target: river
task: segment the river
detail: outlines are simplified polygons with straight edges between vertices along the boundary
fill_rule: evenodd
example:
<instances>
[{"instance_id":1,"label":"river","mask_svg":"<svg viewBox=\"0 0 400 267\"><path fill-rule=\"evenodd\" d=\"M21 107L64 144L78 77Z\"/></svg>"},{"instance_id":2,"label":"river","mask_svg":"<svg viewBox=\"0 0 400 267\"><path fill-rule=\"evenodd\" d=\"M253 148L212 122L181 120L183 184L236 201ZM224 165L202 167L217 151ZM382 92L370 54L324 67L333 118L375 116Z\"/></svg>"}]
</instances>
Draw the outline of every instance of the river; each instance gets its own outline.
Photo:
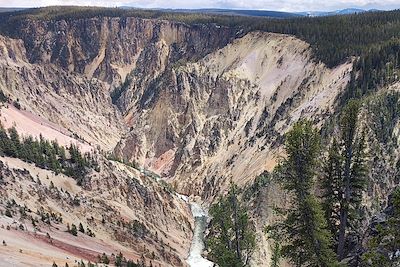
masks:
<instances>
[{"instance_id":1,"label":"river","mask_svg":"<svg viewBox=\"0 0 400 267\"><path fill-rule=\"evenodd\" d=\"M206 226L207 220L207 213L203 210L199 204L192 202L190 204L192 214L195 220L195 227L192 241L189 254L187 261L191 267L213 267L214 263L202 257L202 253L204 249L204 234Z\"/></svg>"}]
</instances>

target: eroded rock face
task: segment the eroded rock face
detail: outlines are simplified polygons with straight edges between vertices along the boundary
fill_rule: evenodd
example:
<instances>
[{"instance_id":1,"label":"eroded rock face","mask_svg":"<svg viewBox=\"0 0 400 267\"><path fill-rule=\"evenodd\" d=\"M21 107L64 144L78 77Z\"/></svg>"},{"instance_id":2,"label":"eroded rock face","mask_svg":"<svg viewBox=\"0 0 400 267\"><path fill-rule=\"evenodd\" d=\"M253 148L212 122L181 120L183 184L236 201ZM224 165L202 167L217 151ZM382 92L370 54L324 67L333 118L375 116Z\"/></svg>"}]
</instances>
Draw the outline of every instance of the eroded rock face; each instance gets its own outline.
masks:
<instances>
[{"instance_id":1,"label":"eroded rock face","mask_svg":"<svg viewBox=\"0 0 400 267\"><path fill-rule=\"evenodd\" d=\"M51 21L28 19L21 21L16 25L11 38L2 37L4 52L2 56L3 80L2 89L18 98L30 109L62 125L85 139L107 150L112 148L124 133L126 127L120 115L121 111L130 126L135 126L131 116L132 113L141 112L151 104L159 93L158 82L171 66L183 64L188 61L195 61L225 45L236 36L236 30L214 25L201 25L189 26L182 23L129 17L127 18L99 18ZM117 109L111 102L117 105ZM170 76L168 71L166 76Z\"/></svg>"},{"instance_id":2,"label":"eroded rock face","mask_svg":"<svg viewBox=\"0 0 400 267\"><path fill-rule=\"evenodd\" d=\"M300 118L310 118L320 127L334 112L335 100L348 83L352 66L351 60L331 70L319 62L315 62L308 44L291 36L257 32L249 33L243 36L237 30L211 25L188 25L172 22L132 18L94 18L88 19L51 21L27 20L19 25L19 33L16 39L0 36L0 88L15 100L19 98L22 107L68 129L85 141L106 151L113 151L124 159L137 161L139 165L159 173L180 193L198 195L208 202L223 192L231 179L240 185L247 184L265 170L272 170L283 153L281 147L284 133ZM92 198L96 193L103 198L99 203L89 201L116 211L118 207L110 205L116 201L120 207L129 207L129 213L141 222L149 221L147 227L166 235L165 240L178 236L171 253L163 259L161 244L152 244L153 236L143 242L155 249L162 262L175 266L184 263L185 252L190 242L190 214L185 214L184 205L161 187L150 182L144 185L120 175L114 164L105 159L106 172L93 177L84 188ZM372 217L374 198L384 199L396 181L390 178L397 170L385 162L398 162L398 153L389 153L392 148L384 147L387 141L372 137L373 149L387 159L374 163L371 186L365 196L366 213ZM272 203L279 205L285 202L286 198L277 185L271 184L262 194L255 220L259 234L260 250L255 253L253 266L263 266L270 254L268 242L261 232L264 222L274 222L271 209L262 207ZM129 233L121 230L113 233L116 240L140 253L142 248L129 243ZM367 107L362 115L363 124L372 125ZM392 126L398 144L398 121ZM110 188L110 194L102 192L100 188ZM147 206L152 206L152 214L147 211ZM99 214L104 211L94 206ZM178 226L184 220L184 227ZM84 212L89 212L89 205Z\"/></svg>"},{"instance_id":3,"label":"eroded rock face","mask_svg":"<svg viewBox=\"0 0 400 267\"><path fill-rule=\"evenodd\" d=\"M119 141L124 128L119 111L112 105L107 84L97 79L89 79L77 73L71 73L51 63L45 63L31 64L28 59L28 54L23 41L0 36L0 77L0 89L11 97L13 101L18 101L23 108L51 121L56 124L69 130L71 135L82 139L96 147L97 145L104 149L110 149Z\"/></svg>"},{"instance_id":4,"label":"eroded rock face","mask_svg":"<svg viewBox=\"0 0 400 267\"><path fill-rule=\"evenodd\" d=\"M59 72L60 78L49 92L64 89L72 93L78 87L83 94L92 91L86 102L82 104L82 116L76 115L74 120L82 120L82 125L91 125L85 132L95 132L98 143L118 144L115 151L126 159L136 161L170 179L180 192L191 193L210 199L224 189L225 180L231 179L244 184L266 169L270 169L274 166L283 134L299 117L311 117L317 122L322 122L332 111L336 97L348 83L351 66L350 62L332 69L314 61L308 44L290 36L255 32L242 37L236 29L220 27L212 24L191 26L176 22L131 18L93 18L87 19L49 21L27 20L19 24L19 37L24 62L33 68L43 65L50 66ZM84 114L99 106L97 113L109 112L98 117L99 123L84 120ZM63 79L75 81L69 86L62 83ZM44 80L58 80L53 76ZM103 141L107 135L112 135L107 141ZM98 129L100 125L108 131Z\"/></svg>"},{"instance_id":5,"label":"eroded rock face","mask_svg":"<svg viewBox=\"0 0 400 267\"><path fill-rule=\"evenodd\" d=\"M18 159L0 158L0 210L3 215L7 209L9 216L0 216L1 236L7 241L10 251L0 251L0 259L11 266L26 266L22 263L29 258L37 265L45 265L53 261L63 265L68 261L70 265L79 259L98 261L97 256L106 253L111 260L111 254L118 255L121 251L125 257L135 261L144 259L148 267L151 262L157 266L186 266L184 259L188 253L192 232L190 209L179 197L169 192L166 188L132 168L117 162L108 161L98 155L99 171L92 171L86 177L82 187L77 186L72 178L33 166ZM67 232L69 226L81 223L87 234L79 232L76 237ZM90 237L88 229L96 235ZM19 253L18 249L22 250L28 254ZM24 224L23 229L17 227ZM48 253L53 250L54 254Z\"/></svg>"},{"instance_id":6,"label":"eroded rock face","mask_svg":"<svg viewBox=\"0 0 400 267\"><path fill-rule=\"evenodd\" d=\"M150 95L143 94L141 102L124 115L132 122L132 132L117 145L117 151L130 159L138 159L154 170L170 178L179 191L191 194L199 194L206 199L211 199L221 191L229 178L240 184L248 182L264 170L273 168L278 157L282 136L292 124L302 117L310 118L321 124L327 116L332 113L336 97L346 87L351 69L350 62L331 69L313 60L309 45L295 38L284 35L255 32L234 40L226 46L197 61L174 67L166 71L151 89L155 92Z\"/></svg>"},{"instance_id":7,"label":"eroded rock face","mask_svg":"<svg viewBox=\"0 0 400 267\"><path fill-rule=\"evenodd\" d=\"M63 22L26 21L21 27L20 40L1 36L0 41L1 52L0 57L1 78L0 87L13 101L18 101L24 110L31 112L63 129L63 135L67 134L98 150L110 151L128 128L121 115L125 108L116 98L119 108L113 105L110 93L136 65L138 59L141 63L140 68L144 68L145 73L143 83L151 82L155 72L163 73L158 58L166 66L181 59L200 57L215 46L224 45L232 34L214 34L221 37L223 41L206 37L214 30L201 26L191 28L182 24L167 23L161 21L106 19L100 20L94 19L85 21ZM130 258L144 258L162 266L185 266L192 233L192 219L187 203L158 183L136 172L121 169L126 168L102 157L103 167L99 173L93 173L82 188L76 188L71 180L67 189L62 185L57 187L69 190L71 186L82 196L81 201L85 203L75 207L69 195L50 192L44 187L31 182L33 175L28 172L22 177L7 168L7 173L2 180L1 191L10 193L22 205L38 205L32 198L40 194L43 200L41 206L45 212L59 212L67 216L66 222L71 223L77 220L86 221L93 231L110 241L83 255L74 251L65 255L94 261L97 253L117 254L116 247L127 253ZM131 106L136 105L136 100L129 99L129 94L142 96L146 94L130 86L120 98ZM59 228L53 244L57 246L77 246L68 242L59 244L65 236L64 225ZM97 36L87 36L96 29L104 45L96 47ZM118 29L129 22L125 39L116 38L123 32ZM102 217L112 223L101 226ZM131 44L126 38L131 38L136 33L136 39ZM42 249L40 244L35 256L40 255ZM54 177L55 183L66 178ZM33 240L31 231L26 236L29 240ZM93 214L94 219L85 217L88 213ZM118 46L125 46L117 53ZM37 120L40 124L43 119L31 118ZM89 26L99 24L99 28ZM101 240L94 239L96 245ZM173 49L181 51L182 56ZM132 47L131 54L127 51ZM77 252L81 251L78 245ZM50 245L50 250L55 248ZM48 178L42 177L42 181Z\"/></svg>"},{"instance_id":8,"label":"eroded rock face","mask_svg":"<svg viewBox=\"0 0 400 267\"><path fill-rule=\"evenodd\" d=\"M23 38L30 63L51 63L71 72L83 74L89 78L94 77L116 86L123 82L129 73L134 70L136 74L147 77L135 77L137 89L141 87L140 82L145 87L169 66L179 61L184 62L188 60L198 59L215 50L226 45L235 35L235 30L223 27L217 27L213 25L200 25L190 26L180 23L158 20L142 19L130 17L122 18L94 18L88 19L47 21L37 20L26 20L19 25L18 38ZM120 101L121 108L125 108L135 99L125 96L124 101ZM138 92L130 92L135 95Z\"/></svg>"}]
</instances>

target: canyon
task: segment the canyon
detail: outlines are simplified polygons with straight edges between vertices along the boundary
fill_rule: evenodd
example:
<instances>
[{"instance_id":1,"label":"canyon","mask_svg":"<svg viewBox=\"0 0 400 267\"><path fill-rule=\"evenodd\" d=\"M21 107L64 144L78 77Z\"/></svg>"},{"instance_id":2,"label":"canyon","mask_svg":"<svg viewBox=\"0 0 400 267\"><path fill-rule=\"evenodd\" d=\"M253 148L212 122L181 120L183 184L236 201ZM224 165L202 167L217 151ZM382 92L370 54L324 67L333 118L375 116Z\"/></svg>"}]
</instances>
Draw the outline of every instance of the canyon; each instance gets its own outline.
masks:
<instances>
[{"instance_id":1,"label":"canyon","mask_svg":"<svg viewBox=\"0 0 400 267\"><path fill-rule=\"evenodd\" d=\"M249 32L212 23L191 25L176 21L131 17L98 17L89 18L47 19L26 18L20 21L13 30L0 36L0 88L11 100L2 104L0 122L7 128L15 127L22 136L42 137L65 146L75 144L81 151L92 153L99 165L99 170L91 170L81 187L71 178L14 158L0 157L0 209L3 213L8 204L15 210L24 207L36 216L47 213L62 218L62 222L56 220L36 226L18 217L0 216L0 237L8 243L0 251L0 266L48 266L55 261L61 267L67 262L72 266L81 260L94 262L104 253L117 256L120 252L127 258L156 266L201 266L191 264L200 258L188 258L194 238L199 238L206 216L196 215L189 203L207 208L214 200L225 193L231 181L242 187L250 186L259 175L274 168L285 155L282 146L285 133L301 118L311 119L321 130L336 116L339 99L350 81L354 58L349 58L332 68L315 58L310 44L291 35L257 31ZM271 251L269 241L263 232L264 224L274 221L273 206L284 206L287 198L278 184L272 182L253 203L252 214L257 234L257 247L250 266L269 266ZM377 181L363 197L370 218L387 201L386 197L396 183L397 170L393 164L381 164L371 159L371 179ZM362 120L371 135L369 146L377 157L387 157L387 162L396 162L399 157L399 146L383 146L373 128L375 122L368 115L388 93L399 92L400 83L384 88L363 107ZM80 223L94 231L96 237L80 234L76 237L66 233L68 225ZM400 143L400 121L396 118L391 131L393 143Z\"/></svg>"}]
</instances>

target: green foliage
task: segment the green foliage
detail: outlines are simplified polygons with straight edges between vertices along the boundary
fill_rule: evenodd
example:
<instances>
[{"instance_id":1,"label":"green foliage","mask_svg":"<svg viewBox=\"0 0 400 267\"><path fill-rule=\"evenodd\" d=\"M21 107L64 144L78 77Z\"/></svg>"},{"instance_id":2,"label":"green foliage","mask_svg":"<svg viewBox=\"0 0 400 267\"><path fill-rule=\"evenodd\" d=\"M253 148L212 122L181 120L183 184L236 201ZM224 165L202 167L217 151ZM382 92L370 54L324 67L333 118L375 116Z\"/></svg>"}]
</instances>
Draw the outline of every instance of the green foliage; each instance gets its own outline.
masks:
<instances>
[{"instance_id":1,"label":"green foliage","mask_svg":"<svg viewBox=\"0 0 400 267\"><path fill-rule=\"evenodd\" d=\"M101 256L101 257L99 256L100 259L99 260L100 263L109 264L110 262L110 261L106 254L104 252Z\"/></svg>"},{"instance_id":2,"label":"green foliage","mask_svg":"<svg viewBox=\"0 0 400 267\"><path fill-rule=\"evenodd\" d=\"M280 33L293 35L311 44L316 58L331 67L335 66L353 56L360 57L355 63L351 84L345 95L345 100L365 94L379 86L394 81L398 72L400 59L399 55L400 47L400 42L397 36L400 31L400 10L381 12L369 12L358 14L321 17L303 17L284 19L276 19L263 17L237 16L214 14L176 12L157 10L129 9L92 7L48 7L18 11L20 12L7 12L0 14L0 33L17 38L22 26L26 20L46 20L50 21L65 20L72 20L103 17L119 17L123 19L127 17L168 20L182 22L195 27L199 24L207 24L230 27L236 29L239 33L244 34L250 31L262 31ZM112 93L114 103L124 91L124 87L130 83L128 78L123 84Z\"/></svg>"},{"instance_id":3,"label":"green foliage","mask_svg":"<svg viewBox=\"0 0 400 267\"><path fill-rule=\"evenodd\" d=\"M86 234L91 237L95 237L96 236L94 232L88 227L86 229Z\"/></svg>"},{"instance_id":4,"label":"green foliage","mask_svg":"<svg viewBox=\"0 0 400 267\"><path fill-rule=\"evenodd\" d=\"M20 110L21 108L21 106L18 100L14 101L13 102L13 106L16 108Z\"/></svg>"},{"instance_id":5,"label":"green foliage","mask_svg":"<svg viewBox=\"0 0 400 267\"><path fill-rule=\"evenodd\" d=\"M88 154L83 155L75 145L71 144L68 150L70 157L67 158L65 149L64 147L60 147L56 141L49 142L49 141L40 136L39 140L34 139L30 136L21 139L15 127L10 128L7 132L0 123L0 155L18 158L30 163L34 163L40 168L52 170L57 174L62 173L75 179L78 185L82 185L89 168L97 167L97 162Z\"/></svg>"},{"instance_id":6,"label":"green foliage","mask_svg":"<svg viewBox=\"0 0 400 267\"><path fill-rule=\"evenodd\" d=\"M392 195L391 200L392 210L388 216L386 221L380 224L376 225L374 235L368 240L367 251L363 254L362 259L363 263L362 266L383 267L398 266L400 263L400 256L398 253L400 246L400 238L399 234L400 230L400 188L397 188Z\"/></svg>"},{"instance_id":7,"label":"green foliage","mask_svg":"<svg viewBox=\"0 0 400 267\"><path fill-rule=\"evenodd\" d=\"M79 223L79 231L83 233L85 233L84 227L83 227L82 223Z\"/></svg>"},{"instance_id":8,"label":"green foliage","mask_svg":"<svg viewBox=\"0 0 400 267\"><path fill-rule=\"evenodd\" d=\"M262 175L257 176L252 184L248 187L246 187L243 193L243 200L248 201L252 198L256 198L259 197L260 190L268 185L269 185L271 179L269 173L266 171L261 174Z\"/></svg>"},{"instance_id":9,"label":"green foliage","mask_svg":"<svg viewBox=\"0 0 400 267\"><path fill-rule=\"evenodd\" d=\"M361 103L356 100L350 100L343 110L340 119L339 127L340 129L340 141L334 139L328 153L328 158L325 162L322 186L324 193L324 201L323 205L325 212L325 217L327 221L332 235L338 240L337 244L337 251L339 259L343 259L346 254L346 240L349 232L356 233L361 215L360 206L363 192L366 182L366 176L367 172L365 151L366 147L364 134L358 128L358 119Z\"/></svg>"},{"instance_id":10,"label":"green foliage","mask_svg":"<svg viewBox=\"0 0 400 267\"><path fill-rule=\"evenodd\" d=\"M398 141L393 139L393 132L397 123L400 119L400 92L389 92L384 94L376 96L376 95L367 102L368 106L370 126L376 136L382 145L388 145L392 141Z\"/></svg>"},{"instance_id":11,"label":"green foliage","mask_svg":"<svg viewBox=\"0 0 400 267\"><path fill-rule=\"evenodd\" d=\"M358 14L339 16L318 17L314 18L310 17L283 19L276 19L261 17L235 16L225 16L213 14L174 12L155 10L131 9L91 7L48 7L1 14L0 19L2 33L13 34L17 29L16 25L27 19L36 20L72 20L99 17L132 17L169 20L183 22L191 25L202 24L214 24L243 29L244 32L255 30L291 34L303 39L312 45L317 57L330 66L334 66L351 56L359 56L368 54L373 47L375 50L374 54L379 54L380 48L393 41L400 29L399 10L384 12L370 12ZM370 59L375 63L376 56Z\"/></svg>"},{"instance_id":12,"label":"green foliage","mask_svg":"<svg viewBox=\"0 0 400 267\"><path fill-rule=\"evenodd\" d=\"M134 236L138 237L143 238L147 235L148 235L150 231L147 228L144 224L139 221L135 219L136 220L131 221L129 225L129 228Z\"/></svg>"},{"instance_id":13,"label":"green foliage","mask_svg":"<svg viewBox=\"0 0 400 267\"><path fill-rule=\"evenodd\" d=\"M211 259L221 267L236 267L247 266L249 258L255 246L255 236L254 232L251 228L250 221L247 212L238 199L238 190L236 185L232 184L226 197L220 197L217 203L213 204L210 210L210 215L212 216L212 220L210 224L210 233L207 238L207 244L209 248Z\"/></svg>"},{"instance_id":14,"label":"green foliage","mask_svg":"<svg viewBox=\"0 0 400 267\"><path fill-rule=\"evenodd\" d=\"M123 255L121 251L115 258L115 266L123 266L123 263L127 261L126 260L123 256Z\"/></svg>"},{"instance_id":15,"label":"green foliage","mask_svg":"<svg viewBox=\"0 0 400 267\"><path fill-rule=\"evenodd\" d=\"M279 243L277 242L275 242L272 248L271 265L269 266L274 267L279 267L280 259L281 261L281 248Z\"/></svg>"},{"instance_id":16,"label":"green foliage","mask_svg":"<svg viewBox=\"0 0 400 267\"><path fill-rule=\"evenodd\" d=\"M3 103L10 101L9 100L9 99L4 93L1 89L0 91L0 102Z\"/></svg>"},{"instance_id":17,"label":"green foliage","mask_svg":"<svg viewBox=\"0 0 400 267\"><path fill-rule=\"evenodd\" d=\"M331 238L330 233L327 229L327 224L320 204L311 192L318 165L317 162L320 152L320 136L309 121L301 120L293 126L293 128L286 135L285 147L287 155L287 159L282 162L277 171L283 186L287 191L293 195L293 200L292 207L288 210L286 218L282 223L278 223L267 228L267 232L278 242L285 240L281 252L283 256L288 258L295 266L338 266L335 255L331 247Z\"/></svg>"},{"instance_id":18,"label":"green foliage","mask_svg":"<svg viewBox=\"0 0 400 267\"><path fill-rule=\"evenodd\" d=\"M12 218L13 217L11 211L7 208L5 212L5 215L8 217Z\"/></svg>"},{"instance_id":19,"label":"green foliage","mask_svg":"<svg viewBox=\"0 0 400 267\"><path fill-rule=\"evenodd\" d=\"M78 235L78 231L76 225L74 224L72 224L70 229L68 229L68 232L73 235L76 236Z\"/></svg>"},{"instance_id":20,"label":"green foliage","mask_svg":"<svg viewBox=\"0 0 400 267\"><path fill-rule=\"evenodd\" d=\"M343 158L340 152L340 146L335 138L334 138L331 146L328 151L328 158L325 162L323 168L323 177L322 181L323 195L323 208L325 212L325 216L328 224L329 229L334 236L336 236L339 230L337 223L340 219L339 200L342 193L342 172L341 170L343 162Z\"/></svg>"}]
</instances>

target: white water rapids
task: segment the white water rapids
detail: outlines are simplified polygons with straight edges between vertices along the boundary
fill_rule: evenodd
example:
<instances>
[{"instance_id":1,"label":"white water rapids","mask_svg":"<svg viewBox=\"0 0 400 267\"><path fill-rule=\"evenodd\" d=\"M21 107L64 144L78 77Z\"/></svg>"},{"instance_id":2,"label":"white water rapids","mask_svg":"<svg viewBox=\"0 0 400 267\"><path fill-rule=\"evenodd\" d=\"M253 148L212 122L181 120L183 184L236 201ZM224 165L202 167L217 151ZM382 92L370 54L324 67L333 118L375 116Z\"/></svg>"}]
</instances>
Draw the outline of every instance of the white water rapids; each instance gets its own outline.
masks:
<instances>
[{"instance_id":1,"label":"white water rapids","mask_svg":"<svg viewBox=\"0 0 400 267\"><path fill-rule=\"evenodd\" d=\"M207 217L206 212L202 209L200 205L194 202L190 203L192 214L195 220L195 227L192 241L189 254L187 261L191 267L213 267L214 263L202 257L202 253L204 249L204 233L206 225Z\"/></svg>"},{"instance_id":2,"label":"white water rapids","mask_svg":"<svg viewBox=\"0 0 400 267\"><path fill-rule=\"evenodd\" d=\"M204 232L206 227L207 219L208 215L202 208L199 204L189 201L188 197L184 195L177 194L177 196L190 205L191 211L195 221L195 226L192 240L188 258L187 257L187 262L190 267L211 267L215 266L214 263L202 257L202 253L204 249Z\"/></svg>"}]
</instances>

